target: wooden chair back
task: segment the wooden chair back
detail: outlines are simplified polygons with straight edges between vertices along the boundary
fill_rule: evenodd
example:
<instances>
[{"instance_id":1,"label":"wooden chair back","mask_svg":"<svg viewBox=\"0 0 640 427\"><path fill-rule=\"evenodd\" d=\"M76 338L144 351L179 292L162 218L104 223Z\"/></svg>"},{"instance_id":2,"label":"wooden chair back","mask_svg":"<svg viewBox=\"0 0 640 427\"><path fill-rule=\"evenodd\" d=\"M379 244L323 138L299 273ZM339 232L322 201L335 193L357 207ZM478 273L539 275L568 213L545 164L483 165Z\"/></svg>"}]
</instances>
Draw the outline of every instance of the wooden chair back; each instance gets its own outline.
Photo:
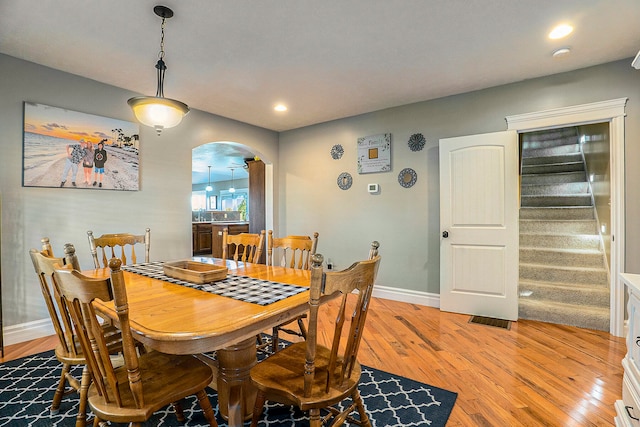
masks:
<instances>
[{"instance_id":1,"label":"wooden chair back","mask_svg":"<svg viewBox=\"0 0 640 427\"><path fill-rule=\"evenodd\" d=\"M90 278L83 275L78 271L70 268L59 268L54 271L54 277L67 304L78 333L92 377L95 386L102 397L107 401L115 401L116 405L122 406L123 400L116 379L116 375L109 356L109 351L106 340L101 330L100 319L95 310L92 302L97 299L107 302L113 301L117 310L122 334L122 343L125 362L130 372L130 389L136 400L143 402L143 395L141 387L138 358L129 325L128 308L126 292L124 288L124 280L114 280L112 289L110 278ZM119 269L121 263L120 259L114 258L112 264Z\"/></svg>"},{"instance_id":2,"label":"wooden chair back","mask_svg":"<svg viewBox=\"0 0 640 427\"><path fill-rule=\"evenodd\" d=\"M265 230L261 230L260 234L246 233L242 233L235 235L228 235L228 228L223 229L223 237L222 242L223 248L223 259L233 259L234 261L238 261L254 263L258 263L263 251L265 236Z\"/></svg>"},{"instance_id":3,"label":"wooden chair back","mask_svg":"<svg viewBox=\"0 0 640 427\"><path fill-rule=\"evenodd\" d=\"M79 263L73 245L68 244L64 246L71 248L65 258L54 257L48 237L41 239L42 245L42 250L31 249L29 253L36 273L39 279L41 291L61 347L65 353L72 357L79 357L81 353L79 342L75 334L72 324L71 318L65 302L61 297L53 277L53 273L56 267L60 267L67 264L71 265L75 268L79 269Z\"/></svg>"},{"instance_id":4,"label":"wooden chair back","mask_svg":"<svg viewBox=\"0 0 640 427\"><path fill-rule=\"evenodd\" d=\"M322 265L324 260L322 255L317 254L312 257L309 310L309 322L306 345L306 358L304 380L304 397L310 397L314 381L318 326L318 311L322 297L330 296L336 293L340 293L340 307L336 316L333 340L330 350L330 354L325 387L326 393L332 388L340 388L341 384L349 378L355 365L371 297L380 262L380 256L376 255L371 259L355 263L345 270L334 272L324 272ZM347 311L349 295L357 291L358 295L353 306ZM349 312L351 313L348 333L344 333L343 328Z\"/></svg>"},{"instance_id":5,"label":"wooden chair back","mask_svg":"<svg viewBox=\"0 0 640 427\"><path fill-rule=\"evenodd\" d=\"M179 421L184 421L184 415L179 401L187 395L196 394L210 426L217 427L212 407L204 388L214 379L210 367L192 356L167 355L157 352L138 354L130 326L128 301L121 260L115 257L109 261L110 277L100 278L89 277L67 266L55 269L53 276L66 303L82 346L93 382L89 390L89 401L96 417L94 425L101 425L102 420L126 422L139 426L157 410L169 404L173 405ZM101 326L102 319L96 313L93 303L97 299L107 302L113 302L121 331L124 366L113 366L107 338Z\"/></svg>"},{"instance_id":6,"label":"wooden chair back","mask_svg":"<svg viewBox=\"0 0 640 427\"><path fill-rule=\"evenodd\" d=\"M293 268L310 270L310 257L316 253L319 232L314 232L313 237L307 236L289 236L281 238L277 238L273 237L273 231L269 229L267 239L267 265L271 266L276 265Z\"/></svg>"},{"instance_id":7,"label":"wooden chair back","mask_svg":"<svg viewBox=\"0 0 640 427\"><path fill-rule=\"evenodd\" d=\"M95 268L106 268L110 259L116 257L120 259L124 265L137 263L137 258L135 249L137 244L144 245L144 262L149 262L150 258L150 229L146 227L144 235L136 235L127 233L105 234L99 237L94 237L92 230L87 232L91 254L94 262ZM97 253L100 252L100 257Z\"/></svg>"}]
</instances>

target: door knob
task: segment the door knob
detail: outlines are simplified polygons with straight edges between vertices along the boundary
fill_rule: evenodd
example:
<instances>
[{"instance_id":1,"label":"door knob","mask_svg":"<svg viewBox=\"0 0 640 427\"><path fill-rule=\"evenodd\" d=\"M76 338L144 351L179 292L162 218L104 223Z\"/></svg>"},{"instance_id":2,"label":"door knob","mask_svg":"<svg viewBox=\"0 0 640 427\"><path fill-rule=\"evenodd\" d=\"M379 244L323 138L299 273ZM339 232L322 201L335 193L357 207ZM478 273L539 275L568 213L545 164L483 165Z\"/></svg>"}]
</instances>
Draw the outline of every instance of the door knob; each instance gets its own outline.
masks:
<instances>
[{"instance_id":1,"label":"door knob","mask_svg":"<svg viewBox=\"0 0 640 427\"><path fill-rule=\"evenodd\" d=\"M448 238L449 234L448 231L443 231L442 236L444 238Z\"/></svg>"}]
</instances>

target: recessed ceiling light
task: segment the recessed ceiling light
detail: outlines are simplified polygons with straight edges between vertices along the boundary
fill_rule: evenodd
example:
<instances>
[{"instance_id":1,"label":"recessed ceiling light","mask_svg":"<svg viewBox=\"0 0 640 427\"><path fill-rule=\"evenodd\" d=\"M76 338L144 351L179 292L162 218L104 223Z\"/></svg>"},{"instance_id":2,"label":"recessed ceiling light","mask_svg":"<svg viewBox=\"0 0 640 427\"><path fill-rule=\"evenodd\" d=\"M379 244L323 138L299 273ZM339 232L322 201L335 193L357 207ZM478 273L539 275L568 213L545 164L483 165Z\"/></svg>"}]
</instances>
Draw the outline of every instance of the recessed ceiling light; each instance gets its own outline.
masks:
<instances>
[{"instance_id":1,"label":"recessed ceiling light","mask_svg":"<svg viewBox=\"0 0 640 427\"><path fill-rule=\"evenodd\" d=\"M559 57L568 55L571 51L570 48L560 48L553 52L553 57Z\"/></svg>"},{"instance_id":2,"label":"recessed ceiling light","mask_svg":"<svg viewBox=\"0 0 640 427\"><path fill-rule=\"evenodd\" d=\"M285 105L281 104L277 104L274 108L275 112L276 111L282 112L287 111L287 107Z\"/></svg>"},{"instance_id":3,"label":"recessed ceiling light","mask_svg":"<svg viewBox=\"0 0 640 427\"><path fill-rule=\"evenodd\" d=\"M559 39L564 37L568 35L573 31L573 27L571 25L565 24L561 24L557 26L549 33L549 38L552 39Z\"/></svg>"}]
</instances>

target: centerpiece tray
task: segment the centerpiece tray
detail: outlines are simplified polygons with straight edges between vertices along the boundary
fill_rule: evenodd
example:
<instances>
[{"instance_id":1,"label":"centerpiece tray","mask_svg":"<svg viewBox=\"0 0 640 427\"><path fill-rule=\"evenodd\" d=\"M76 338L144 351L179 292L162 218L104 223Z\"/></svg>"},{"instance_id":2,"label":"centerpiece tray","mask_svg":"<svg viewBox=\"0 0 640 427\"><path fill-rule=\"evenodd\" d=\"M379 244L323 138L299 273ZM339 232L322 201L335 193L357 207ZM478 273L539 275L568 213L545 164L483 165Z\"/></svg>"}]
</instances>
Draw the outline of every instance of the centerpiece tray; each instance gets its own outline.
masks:
<instances>
[{"instance_id":1,"label":"centerpiece tray","mask_svg":"<svg viewBox=\"0 0 640 427\"><path fill-rule=\"evenodd\" d=\"M165 275L173 278L198 284L209 283L216 281L226 279L228 270L227 267L198 262L189 260L181 260L183 261L167 262L163 263L163 270Z\"/></svg>"}]
</instances>

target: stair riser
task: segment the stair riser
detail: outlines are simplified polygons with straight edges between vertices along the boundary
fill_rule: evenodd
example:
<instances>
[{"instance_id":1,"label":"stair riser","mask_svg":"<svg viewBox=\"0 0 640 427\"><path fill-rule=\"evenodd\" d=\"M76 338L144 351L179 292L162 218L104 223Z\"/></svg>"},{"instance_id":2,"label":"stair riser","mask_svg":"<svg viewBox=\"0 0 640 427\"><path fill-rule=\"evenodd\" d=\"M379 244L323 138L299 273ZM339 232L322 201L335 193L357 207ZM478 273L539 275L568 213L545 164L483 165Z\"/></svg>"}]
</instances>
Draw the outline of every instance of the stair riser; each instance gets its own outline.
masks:
<instances>
[{"instance_id":1,"label":"stair riser","mask_svg":"<svg viewBox=\"0 0 640 427\"><path fill-rule=\"evenodd\" d=\"M522 174L540 174L555 173L572 172L576 172L580 171L584 172L584 166L582 162L577 162L573 163L565 163L551 164L533 165L527 166L523 165L522 170Z\"/></svg>"},{"instance_id":2,"label":"stair riser","mask_svg":"<svg viewBox=\"0 0 640 427\"><path fill-rule=\"evenodd\" d=\"M594 219L593 207L574 207L552 208L535 208L527 207L520 209L520 220L526 220L530 219L537 220L563 220L565 219L588 220Z\"/></svg>"},{"instance_id":3,"label":"stair riser","mask_svg":"<svg viewBox=\"0 0 640 427\"><path fill-rule=\"evenodd\" d=\"M586 195L590 194L589 184L585 182L572 182L574 183L538 184L521 185L521 195L527 195L554 196L561 195L576 195L581 194Z\"/></svg>"},{"instance_id":4,"label":"stair riser","mask_svg":"<svg viewBox=\"0 0 640 427\"><path fill-rule=\"evenodd\" d=\"M546 322L551 323L562 324L603 331L609 331L609 315L600 314L584 314L578 311L574 313L564 311L556 312L551 312L543 310L539 310L534 307L529 307L524 303L519 305L519 318Z\"/></svg>"},{"instance_id":5,"label":"stair riser","mask_svg":"<svg viewBox=\"0 0 640 427\"><path fill-rule=\"evenodd\" d=\"M557 146L523 150L523 158L536 157L545 157L567 155L571 155L580 154L580 144L567 144Z\"/></svg>"},{"instance_id":6,"label":"stair riser","mask_svg":"<svg viewBox=\"0 0 640 427\"><path fill-rule=\"evenodd\" d=\"M550 233L559 234L597 234L596 225L595 220L581 220L571 221L555 220L557 221L520 220L520 225L519 227L520 233L539 233L546 234Z\"/></svg>"},{"instance_id":7,"label":"stair riser","mask_svg":"<svg viewBox=\"0 0 640 427\"><path fill-rule=\"evenodd\" d=\"M551 235L529 234L520 234L519 239L520 247L530 248L534 247L543 248L550 248L565 249L570 248L577 249L598 250L600 247L600 238L596 235Z\"/></svg>"},{"instance_id":8,"label":"stair riser","mask_svg":"<svg viewBox=\"0 0 640 427\"><path fill-rule=\"evenodd\" d=\"M530 157L526 151L523 153L522 164L524 166L543 165L565 163L578 163L582 164L583 160L582 156L580 152L576 153L547 156L534 157Z\"/></svg>"},{"instance_id":9,"label":"stair riser","mask_svg":"<svg viewBox=\"0 0 640 427\"><path fill-rule=\"evenodd\" d=\"M520 300L552 301L567 304L602 307L603 308L609 308L610 304L610 295L608 289L598 288L591 288L581 289L578 287L571 288L567 287L558 287L543 285L532 283L525 284L521 283L519 287L520 293L530 293L530 295L524 296L520 296Z\"/></svg>"},{"instance_id":10,"label":"stair riser","mask_svg":"<svg viewBox=\"0 0 640 427\"><path fill-rule=\"evenodd\" d=\"M578 286L581 284L594 285L600 285L604 283L608 283L608 276L605 270L592 271L590 270L568 270L555 267L544 267L523 265L521 264L519 268L519 276L521 280L525 280L549 282L555 282L575 284Z\"/></svg>"},{"instance_id":11,"label":"stair riser","mask_svg":"<svg viewBox=\"0 0 640 427\"><path fill-rule=\"evenodd\" d=\"M521 200L521 206L526 207L544 207L567 206L592 206L592 200L590 195L552 196L536 195L522 195Z\"/></svg>"},{"instance_id":12,"label":"stair riser","mask_svg":"<svg viewBox=\"0 0 640 427\"><path fill-rule=\"evenodd\" d=\"M525 140L523 142L523 149L527 150L568 145L573 145L578 143L579 139L577 134L570 135L557 133L553 135L546 135L539 137L527 135Z\"/></svg>"},{"instance_id":13,"label":"stair riser","mask_svg":"<svg viewBox=\"0 0 640 427\"><path fill-rule=\"evenodd\" d=\"M520 248L519 254L520 258L520 262L535 264L544 264L550 266L567 267L600 268L605 268L603 255L599 253L591 253L587 254L538 249L527 249Z\"/></svg>"},{"instance_id":14,"label":"stair riser","mask_svg":"<svg viewBox=\"0 0 640 427\"><path fill-rule=\"evenodd\" d=\"M586 175L583 169L579 171L562 173L540 174L522 174L521 184L524 185L535 184L533 185L556 184L578 182L586 182Z\"/></svg>"}]
</instances>

